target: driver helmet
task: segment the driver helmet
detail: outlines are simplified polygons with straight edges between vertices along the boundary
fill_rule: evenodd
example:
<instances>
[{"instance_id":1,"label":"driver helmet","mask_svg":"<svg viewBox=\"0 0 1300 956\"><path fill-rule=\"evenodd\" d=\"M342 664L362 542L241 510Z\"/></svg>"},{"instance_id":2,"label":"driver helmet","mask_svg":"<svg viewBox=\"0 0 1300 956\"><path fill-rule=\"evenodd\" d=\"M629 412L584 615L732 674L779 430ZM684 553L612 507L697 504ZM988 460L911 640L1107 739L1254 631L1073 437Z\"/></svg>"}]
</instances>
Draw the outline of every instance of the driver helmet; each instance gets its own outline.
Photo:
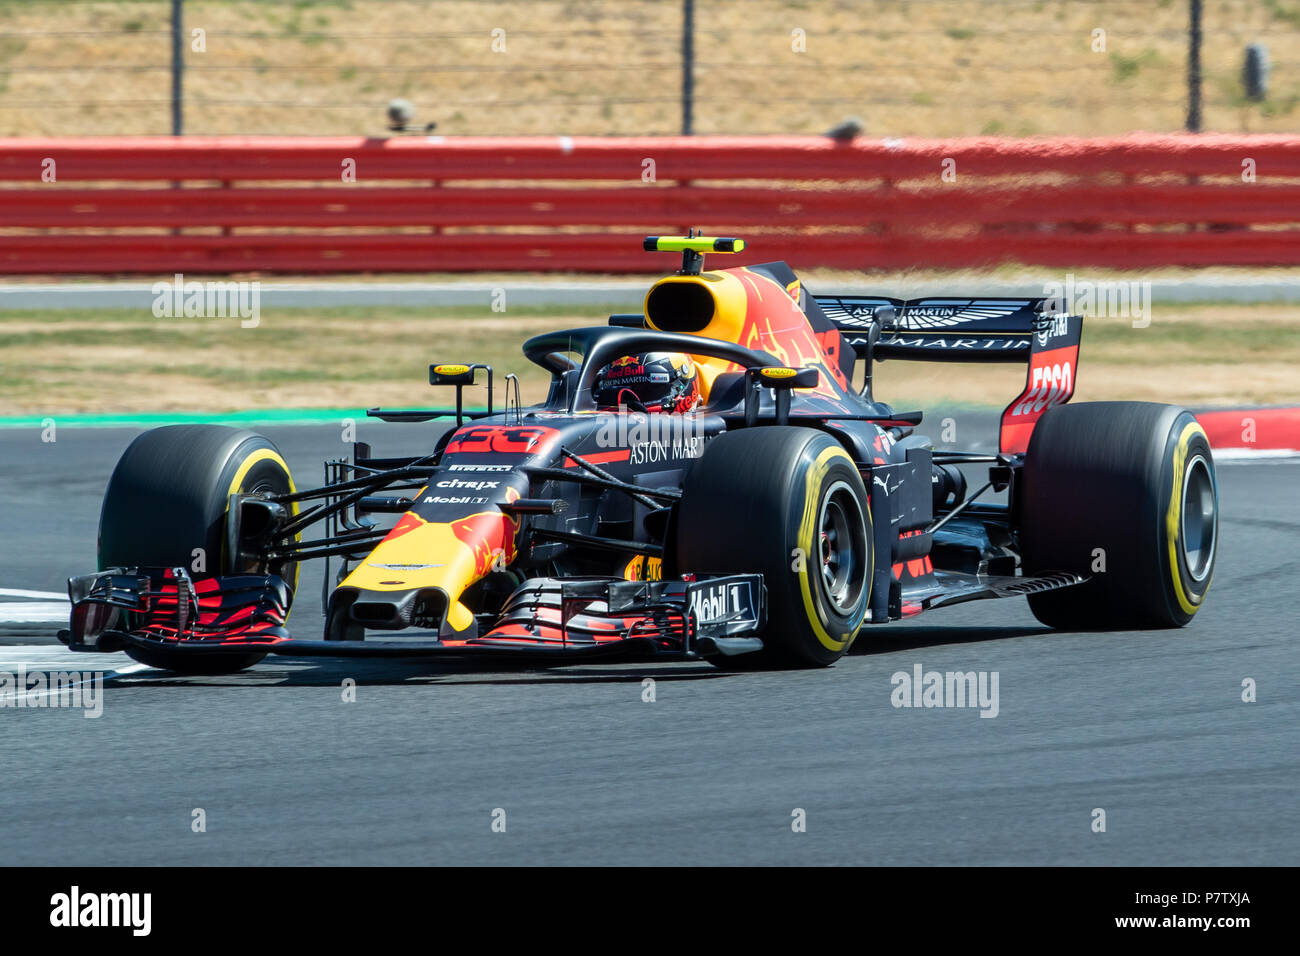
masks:
<instances>
[{"instance_id":1,"label":"driver helmet","mask_svg":"<svg viewBox=\"0 0 1300 956\"><path fill-rule=\"evenodd\" d=\"M613 409L626 405L635 411L677 413L692 411L700 402L701 396L698 376L694 361L684 353L651 352L624 356L613 361L599 371L593 386L593 397L598 407Z\"/></svg>"}]
</instances>

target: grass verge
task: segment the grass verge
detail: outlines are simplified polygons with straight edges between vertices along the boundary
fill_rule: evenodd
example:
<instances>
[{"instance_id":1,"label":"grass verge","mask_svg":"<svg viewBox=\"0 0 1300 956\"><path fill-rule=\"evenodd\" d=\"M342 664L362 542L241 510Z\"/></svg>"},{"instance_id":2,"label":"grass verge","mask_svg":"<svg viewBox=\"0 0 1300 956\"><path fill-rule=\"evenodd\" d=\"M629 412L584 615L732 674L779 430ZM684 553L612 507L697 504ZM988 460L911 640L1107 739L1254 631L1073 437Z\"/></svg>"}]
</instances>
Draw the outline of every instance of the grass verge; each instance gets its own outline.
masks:
<instances>
[{"instance_id":1,"label":"grass verge","mask_svg":"<svg viewBox=\"0 0 1300 956\"><path fill-rule=\"evenodd\" d=\"M234 319L161 319L143 311L0 312L0 416L161 412L226 412L251 409L359 408L380 405L418 407L442 403L427 384L427 366L433 362L482 362L495 367L499 391L507 371L519 374L525 404L543 398L548 376L524 360L519 349L525 338L545 331L602 323L608 310L565 307L512 308L508 313L464 307L440 309L344 309L263 311L258 327L245 329ZM1197 305L1157 306L1147 328L1134 328L1128 320L1099 318L1086 320L1076 400L1135 399L1199 405L1300 403L1300 328L1293 305ZM921 407L941 401L1000 405L1015 395L1023 381L1022 366L959 366L896 362L881 362L876 372L876 395L895 404ZM485 396L470 391L466 403L481 404Z\"/></svg>"}]
</instances>

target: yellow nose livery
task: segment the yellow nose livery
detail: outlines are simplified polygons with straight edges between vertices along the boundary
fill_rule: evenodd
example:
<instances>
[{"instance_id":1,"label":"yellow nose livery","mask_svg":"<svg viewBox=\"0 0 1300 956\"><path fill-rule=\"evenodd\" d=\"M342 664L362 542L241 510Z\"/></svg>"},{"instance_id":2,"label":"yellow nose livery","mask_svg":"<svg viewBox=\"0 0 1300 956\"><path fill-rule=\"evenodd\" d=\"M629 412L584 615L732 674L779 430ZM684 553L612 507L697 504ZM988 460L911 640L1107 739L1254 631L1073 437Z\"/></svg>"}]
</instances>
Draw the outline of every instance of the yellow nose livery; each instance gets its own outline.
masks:
<instances>
[{"instance_id":1,"label":"yellow nose livery","mask_svg":"<svg viewBox=\"0 0 1300 956\"><path fill-rule=\"evenodd\" d=\"M498 511L475 513L449 522L429 522L413 512L407 512L393 529L349 575L339 586L375 592L402 592L433 587L444 592L448 600L446 624L458 633L469 628L474 620L473 613L458 600L463 591L497 566L504 567L514 558L517 521Z\"/></svg>"}]
</instances>

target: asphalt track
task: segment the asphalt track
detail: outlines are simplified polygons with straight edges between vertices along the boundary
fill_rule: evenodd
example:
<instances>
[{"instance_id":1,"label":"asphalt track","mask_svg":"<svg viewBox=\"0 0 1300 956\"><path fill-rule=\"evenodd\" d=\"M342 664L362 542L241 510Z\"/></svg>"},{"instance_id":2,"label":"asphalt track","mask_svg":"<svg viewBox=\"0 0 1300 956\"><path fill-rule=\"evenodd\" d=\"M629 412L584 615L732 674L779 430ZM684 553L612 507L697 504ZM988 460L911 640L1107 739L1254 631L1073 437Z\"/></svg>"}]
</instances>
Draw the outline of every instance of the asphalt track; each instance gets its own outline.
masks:
<instances>
[{"instance_id":1,"label":"asphalt track","mask_svg":"<svg viewBox=\"0 0 1300 956\"><path fill-rule=\"evenodd\" d=\"M109 680L99 720L70 709L0 709L0 858L7 864L1128 864L1297 864L1300 854L1300 721L1295 582L1300 574L1300 464L1291 461L1221 464L1221 549L1209 603L1191 626L1175 632L1072 634L1041 629L1020 599L970 604L864 633L854 654L825 671L728 675L699 663L508 670L407 662L269 662L231 678L182 679L144 670ZM0 429L0 589L61 592L67 575L93 569L99 500L112 467L133 430L63 428L50 444L34 429ZM895 709L891 674L922 669L998 672L999 715L984 720L975 709ZM74 657L54 641L55 622L0 625L0 668L115 668L129 663L123 656ZM339 427L267 428L303 481L317 476L323 457L343 454ZM360 436L385 454L417 447L428 427L362 423ZM317 633L319 578L308 578L291 623L297 633ZM0 617L23 617L16 607L59 606L0 590ZM1257 680L1258 702L1240 699L1245 678ZM1094 807L1106 811L1106 833L1092 832ZM344 703L340 686L355 678L356 702ZM791 830L795 809L806 811L806 833ZM206 832L192 832L194 809L206 813ZM655 702L643 701L644 678L655 680ZM505 810L506 832L492 831L496 809Z\"/></svg>"}]
</instances>

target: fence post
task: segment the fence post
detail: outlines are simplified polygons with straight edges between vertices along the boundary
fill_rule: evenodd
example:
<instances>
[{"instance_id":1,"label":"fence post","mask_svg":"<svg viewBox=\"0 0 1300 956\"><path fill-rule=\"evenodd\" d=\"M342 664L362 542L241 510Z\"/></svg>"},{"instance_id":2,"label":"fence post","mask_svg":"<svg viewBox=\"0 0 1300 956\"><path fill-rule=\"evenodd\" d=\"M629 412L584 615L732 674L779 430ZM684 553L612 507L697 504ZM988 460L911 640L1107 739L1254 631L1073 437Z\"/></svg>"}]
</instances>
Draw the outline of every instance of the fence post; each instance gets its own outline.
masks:
<instances>
[{"instance_id":1,"label":"fence post","mask_svg":"<svg viewBox=\"0 0 1300 956\"><path fill-rule=\"evenodd\" d=\"M694 0L683 0L682 53L682 135L693 135L693 72L694 50Z\"/></svg>"},{"instance_id":2,"label":"fence post","mask_svg":"<svg viewBox=\"0 0 1300 956\"><path fill-rule=\"evenodd\" d=\"M172 37L172 92L171 96L172 116L172 136L183 136L183 77L184 47L183 24L183 0L172 0L172 15L171 19Z\"/></svg>"},{"instance_id":3,"label":"fence post","mask_svg":"<svg viewBox=\"0 0 1300 956\"><path fill-rule=\"evenodd\" d=\"M1201 87L1202 83L1200 56L1202 37L1202 0L1189 0L1189 36L1187 78L1188 86L1188 109L1186 123L1187 130L1191 132L1200 132L1202 125Z\"/></svg>"}]
</instances>

